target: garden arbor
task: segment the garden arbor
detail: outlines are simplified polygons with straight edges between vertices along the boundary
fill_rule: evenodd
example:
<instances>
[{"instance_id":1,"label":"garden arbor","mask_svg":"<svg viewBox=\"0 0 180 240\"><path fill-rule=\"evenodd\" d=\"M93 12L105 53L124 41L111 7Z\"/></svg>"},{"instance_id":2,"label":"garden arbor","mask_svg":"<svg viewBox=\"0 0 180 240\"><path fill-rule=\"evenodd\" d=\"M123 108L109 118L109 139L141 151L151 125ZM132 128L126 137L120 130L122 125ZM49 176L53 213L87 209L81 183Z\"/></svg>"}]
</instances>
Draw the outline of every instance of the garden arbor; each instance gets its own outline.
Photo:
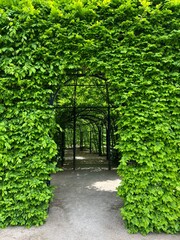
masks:
<instances>
[{"instance_id":1,"label":"garden arbor","mask_svg":"<svg viewBox=\"0 0 180 240\"><path fill-rule=\"evenodd\" d=\"M92 135L91 126L89 129L87 125L91 125L96 128L98 140L97 143L96 150L101 156L102 152L102 143L103 129L106 133L106 145L105 149L107 157L108 164L108 168L110 171L111 167L110 148L112 147L111 134L115 131L111 131L112 126L111 121L111 108L113 107L110 102L108 80L101 76L95 75L86 76L86 74L71 74L70 77L71 79L61 83L56 90L54 94L51 95L50 104L52 104L56 110L56 119L58 124L63 128L61 132L61 140L58 144L60 145L61 159L61 165L63 165L64 160L65 138L65 129L72 128L73 132L73 138L72 142L73 152L73 168L75 171L76 165L76 151L77 143L76 139L77 125L77 120L80 119L85 121L80 121L80 125L86 125L85 129L85 134L89 134L89 148L92 153ZM79 144L81 150L83 147L83 132L84 131L80 130L80 137ZM58 140L58 134L57 136L57 142Z\"/></svg>"},{"instance_id":2,"label":"garden arbor","mask_svg":"<svg viewBox=\"0 0 180 240\"><path fill-rule=\"evenodd\" d=\"M111 126L116 124L119 137L116 143L116 148L122 155L118 171L122 179L122 183L118 190L118 194L125 200L121 213L130 231L146 233L154 231L172 233L178 232L180 228L179 222L180 212L179 203L180 196L179 169L180 165L179 144L180 131L179 102L179 19L180 8L179 0L169 0L165 1L157 0L109 0L105 1L81 0L67 0L41 1L37 0L17 1L6 1L0 0L0 7L0 127L0 227L5 227L9 225L24 225L29 226L42 224L47 216L47 211L52 194L52 188L46 184L50 178L50 174L56 171L55 163L51 160L57 153L57 146L54 141L54 137L57 131L57 123L65 124L63 119L67 112L63 110L63 106L70 106L76 114L79 106L83 107L82 102L93 104L89 95L98 96L95 106L111 107ZM82 85L91 84L95 81L99 91L103 78L108 85L109 101L105 94L98 95L95 90L74 90L76 85L63 91L63 84L72 80ZM96 111L91 122L106 115ZM80 97L87 96L86 100L75 97L76 92ZM66 95L72 97L66 102Z\"/></svg>"}]
</instances>

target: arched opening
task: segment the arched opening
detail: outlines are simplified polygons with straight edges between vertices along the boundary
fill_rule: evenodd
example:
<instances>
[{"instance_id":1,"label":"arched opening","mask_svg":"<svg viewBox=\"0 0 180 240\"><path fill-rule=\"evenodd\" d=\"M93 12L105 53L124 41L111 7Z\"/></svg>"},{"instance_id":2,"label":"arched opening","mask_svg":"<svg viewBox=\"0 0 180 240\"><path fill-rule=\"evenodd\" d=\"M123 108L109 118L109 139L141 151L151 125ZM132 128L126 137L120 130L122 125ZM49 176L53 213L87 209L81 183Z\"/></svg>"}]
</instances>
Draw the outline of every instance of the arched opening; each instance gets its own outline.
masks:
<instances>
[{"instance_id":1,"label":"arched opening","mask_svg":"<svg viewBox=\"0 0 180 240\"><path fill-rule=\"evenodd\" d=\"M90 167L94 166L106 168L110 170L112 167L116 167L118 163L116 158L117 152L115 149L116 139L115 133L116 125L112 116L112 110L114 107L110 100L109 87L109 83L107 79L101 76L96 75L74 74L69 77L66 81L62 81L55 91L54 95L51 96L50 102L56 110L56 122L60 127L56 134L55 138L58 148L57 162L59 167L68 167L72 169ZM95 155L90 157L90 154L97 154Z\"/></svg>"}]
</instances>

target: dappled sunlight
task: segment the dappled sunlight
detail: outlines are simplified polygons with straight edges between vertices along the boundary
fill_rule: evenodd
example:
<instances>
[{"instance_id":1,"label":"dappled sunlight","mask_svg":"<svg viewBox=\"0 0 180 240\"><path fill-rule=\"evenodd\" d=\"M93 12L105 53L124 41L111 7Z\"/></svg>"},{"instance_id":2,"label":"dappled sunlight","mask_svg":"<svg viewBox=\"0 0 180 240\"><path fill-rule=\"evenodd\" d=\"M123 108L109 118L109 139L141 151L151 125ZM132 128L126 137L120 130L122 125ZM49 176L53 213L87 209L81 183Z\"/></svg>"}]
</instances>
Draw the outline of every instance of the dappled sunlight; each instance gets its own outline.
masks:
<instances>
[{"instance_id":1,"label":"dappled sunlight","mask_svg":"<svg viewBox=\"0 0 180 240\"><path fill-rule=\"evenodd\" d=\"M76 156L77 161L78 160L83 160L87 158L80 156Z\"/></svg>"},{"instance_id":2,"label":"dappled sunlight","mask_svg":"<svg viewBox=\"0 0 180 240\"><path fill-rule=\"evenodd\" d=\"M121 180L120 179L116 179L114 180L98 181L91 185L92 186L88 186L85 188L90 189L94 189L98 191L116 192L117 190L117 188L120 184Z\"/></svg>"}]
</instances>

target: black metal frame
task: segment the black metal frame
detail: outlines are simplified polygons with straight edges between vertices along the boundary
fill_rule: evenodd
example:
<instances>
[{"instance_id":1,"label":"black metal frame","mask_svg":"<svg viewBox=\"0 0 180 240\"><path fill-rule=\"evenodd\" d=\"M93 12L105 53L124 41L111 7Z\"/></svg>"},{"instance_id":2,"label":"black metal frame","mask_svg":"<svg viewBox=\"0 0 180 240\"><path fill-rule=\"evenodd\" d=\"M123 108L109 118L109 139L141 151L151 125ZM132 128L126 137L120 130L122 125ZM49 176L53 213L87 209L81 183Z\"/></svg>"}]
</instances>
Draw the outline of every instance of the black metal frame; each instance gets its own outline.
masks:
<instances>
[{"instance_id":1,"label":"black metal frame","mask_svg":"<svg viewBox=\"0 0 180 240\"><path fill-rule=\"evenodd\" d=\"M85 107L82 107L76 106L76 95L77 87L85 87L83 86L90 87L105 87L106 91L106 100L107 106L86 106L85 108L92 109L107 109L107 127L106 140L107 148L106 146L107 152L108 170L111 170L111 165L112 165L110 156L110 152L111 132L111 109L109 95L109 88L107 79L102 76L95 75L91 75L87 77L93 77L98 78L104 81L106 83L98 85L100 84L95 85L89 84L77 84L77 78L79 77L83 77L88 76L85 74L74 74L70 76L76 77L74 79L74 84L66 84L71 80L66 81L63 86L70 87L70 86L74 87L73 102L73 106L66 106L62 108L72 108L73 110L73 170L77 169L76 168L76 134L77 114L77 108L83 108ZM50 105L53 105L55 100L57 97L60 90L62 86L62 84L60 84L57 89L53 95L51 95L50 101ZM59 107L54 107L57 108Z\"/></svg>"}]
</instances>

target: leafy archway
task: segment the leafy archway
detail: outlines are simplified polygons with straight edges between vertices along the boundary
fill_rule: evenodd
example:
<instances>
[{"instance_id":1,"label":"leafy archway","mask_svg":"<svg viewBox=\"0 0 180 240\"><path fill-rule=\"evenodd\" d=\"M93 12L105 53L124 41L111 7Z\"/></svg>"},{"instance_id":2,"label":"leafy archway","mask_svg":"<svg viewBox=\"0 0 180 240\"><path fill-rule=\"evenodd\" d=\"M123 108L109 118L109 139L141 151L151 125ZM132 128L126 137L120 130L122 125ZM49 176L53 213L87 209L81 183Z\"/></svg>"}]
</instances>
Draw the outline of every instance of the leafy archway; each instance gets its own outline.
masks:
<instances>
[{"instance_id":1,"label":"leafy archway","mask_svg":"<svg viewBox=\"0 0 180 240\"><path fill-rule=\"evenodd\" d=\"M93 149L101 155L102 155L102 151L106 152L107 158L107 165L110 171L112 163L112 150L115 145L115 139L113 135L115 127L113 123L114 123L114 115L110 113L112 108L115 108L110 101L109 87L107 81L104 77L96 75L78 74L71 74L70 79L66 81L61 83L58 87L55 93L51 97L50 103L54 105L54 107L56 110L56 121L61 127L61 131L57 132L56 139L57 144L59 147L59 159L62 166L64 162L65 137L65 133L67 129L71 128L73 133L72 143L73 151L73 168L75 171L76 165L76 146L78 141L76 141L76 131L77 127L80 128L80 134L79 145L81 150L83 147L83 132L89 136L86 146L89 145L90 151L91 153ZM95 134L96 141L92 141L92 137ZM102 141L105 134L105 141ZM103 144L105 145L103 148Z\"/></svg>"},{"instance_id":2,"label":"leafy archway","mask_svg":"<svg viewBox=\"0 0 180 240\"><path fill-rule=\"evenodd\" d=\"M41 225L46 218L49 202L52 196L52 189L47 184L50 173L55 172L55 164L50 160L57 154L56 145L52 138L57 128L55 120L55 109L49 104L52 94L56 93L58 86L69 79L73 75L86 75L87 80L92 76L106 79L109 86L110 100L117 108L112 112L116 116L117 122L119 139L116 147L123 155L117 172L122 178L122 183L118 192L124 199L124 206L121 211L128 227L133 232L139 232L146 233L154 231L164 231L170 233L179 231L179 217L180 213L179 202L180 195L179 186L179 86L179 0L162 1L158 0L148 1L131 0L127 1L111 0L105 1L81 0L73 1L69 0L43 1L38 0L16 1L6 1L0 0L0 7L0 92L0 115L2 120L0 124L0 177L1 181L0 190L0 204L2 210L0 214L0 227L11 225Z\"/></svg>"}]
</instances>

